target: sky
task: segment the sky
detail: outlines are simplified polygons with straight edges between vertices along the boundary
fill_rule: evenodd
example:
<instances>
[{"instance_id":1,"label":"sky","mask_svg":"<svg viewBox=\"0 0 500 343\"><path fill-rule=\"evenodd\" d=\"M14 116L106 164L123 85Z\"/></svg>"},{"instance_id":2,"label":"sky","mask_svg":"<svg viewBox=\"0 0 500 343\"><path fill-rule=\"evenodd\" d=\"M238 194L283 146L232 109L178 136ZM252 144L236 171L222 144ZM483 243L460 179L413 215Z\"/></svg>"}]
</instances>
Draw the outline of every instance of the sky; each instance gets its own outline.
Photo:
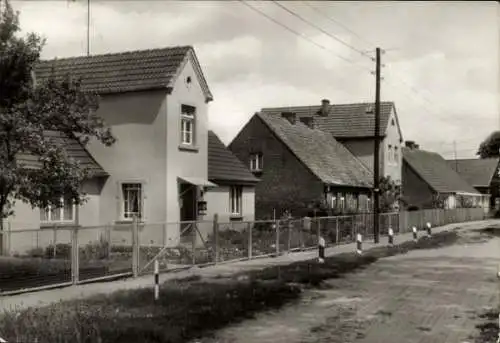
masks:
<instances>
[{"instance_id":1,"label":"sky","mask_svg":"<svg viewBox=\"0 0 500 343\"><path fill-rule=\"evenodd\" d=\"M371 102L375 98L374 56L375 46L385 50L381 57L382 65L381 100L395 102L404 140L415 140L422 148L439 152L446 158L474 158L478 145L489 133L500 128L499 78L500 14L498 3L490 1L458 2L352 2L250 1L246 3L273 18L274 22L239 1L105 1L91 0L90 17L90 53L95 54L183 45L193 45L215 100L209 104L209 125L225 143L229 143L255 112L264 107L319 105L324 98L336 103ZM12 1L13 7L20 12L20 19L23 32L35 32L48 39L41 58L67 57L85 55L87 47L87 1Z\"/></svg>"}]
</instances>

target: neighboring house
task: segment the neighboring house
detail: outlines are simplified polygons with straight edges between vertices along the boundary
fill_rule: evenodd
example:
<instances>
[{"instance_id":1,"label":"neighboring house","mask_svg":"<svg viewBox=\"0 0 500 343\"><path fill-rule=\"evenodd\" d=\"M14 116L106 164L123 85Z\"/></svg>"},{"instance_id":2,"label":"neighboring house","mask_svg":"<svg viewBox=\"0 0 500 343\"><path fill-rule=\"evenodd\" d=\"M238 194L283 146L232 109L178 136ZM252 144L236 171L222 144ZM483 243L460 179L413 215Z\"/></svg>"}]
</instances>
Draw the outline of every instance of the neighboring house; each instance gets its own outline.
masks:
<instances>
[{"instance_id":1,"label":"neighboring house","mask_svg":"<svg viewBox=\"0 0 500 343\"><path fill-rule=\"evenodd\" d=\"M212 218L215 213L217 213L219 222L223 223L243 221L245 222L254 221L255 217L255 187L259 180L249 170L224 144L213 131L208 131L208 179L219 186L208 190L204 197L208 204L207 217Z\"/></svg>"},{"instance_id":2,"label":"neighboring house","mask_svg":"<svg viewBox=\"0 0 500 343\"><path fill-rule=\"evenodd\" d=\"M278 115L284 112L295 112L298 118L307 117L314 117L316 128L332 134L335 139L346 147L350 152L361 160L373 172L375 132L375 124L374 103L330 104L329 100L323 99L321 105L311 106L299 106L276 108L263 108L261 112ZM394 102L382 102L380 108L380 175L389 177L400 185L402 177L402 156L401 151L403 139Z\"/></svg>"},{"instance_id":3,"label":"neighboring house","mask_svg":"<svg viewBox=\"0 0 500 343\"><path fill-rule=\"evenodd\" d=\"M498 158L486 158L484 159L463 159L447 160L447 162L451 168L455 170L458 174L478 191L485 195L490 195L490 199L489 204L487 204L488 209L495 209L500 195L499 191L500 185L499 165L500 159Z\"/></svg>"},{"instance_id":4,"label":"neighboring house","mask_svg":"<svg viewBox=\"0 0 500 343\"><path fill-rule=\"evenodd\" d=\"M479 206L484 205L483 200L483 196L449 166L447 162L438 153L421 150L414 142L406 142L406 146L403 150L403 200L404 204L407 208L416 207L420 209L425 209L437 207L442 207L450 209L459 207L470 206Z\"/></svg>"},{"instance_id":5,"label":"neighboring house","mask_svg":"<svg viewBox=\"0 0 500 343\"><path fill-rule=\"evenodd\" d=\"M318 202L325 204L331 209L343 211L367 211L369 206L368 196L371 192L372 182L372 175L368 168L330 134L315 128L315 117L307 117L297 118L296 113L286 112L276 115L263 112L255 114L237 135L229 146L230 150L242 161L248 165L250 169L260 180L256 187L256 214L259 219L264 218L280 217L286 209L295 217L304 215L310 212L309 207Z\"/></svg>"},{"instance_id":6,"label":"neighboring house","mask_svg":"<svg viewBox=\"0 0 500 343\"><path fill-rule=\"evenodd\" d=\"M213 98L208 86L193 48L188 46L166 48L41 61L35 71L36 81L46 79L52 74L58 80L68 74L75 78L81 78L83 90L100 94L100 105L98 113L112 129L117 141L111 148L91 140L85 147L73 140L71 144L75 149L68 147L78 160L90 162L95 170L99 170L98 176L88 180L84 186L89 196L89 201L79 208L79 224L83 226L103 226L131 222L135 216L146 225L141 229L140 240L147 243L178 244L181 228L180 221L213 220L197 211L197 205L203 205L203 192L218 186L208 180L208 104ZM18 202L15 209L17 214L11 221L14 228L73 225L75 221L75 209L69 206L46 216L44 210L32 210L30 206ZM219 208L207 203L209 209Z\"/></svg>"}]
</instances>

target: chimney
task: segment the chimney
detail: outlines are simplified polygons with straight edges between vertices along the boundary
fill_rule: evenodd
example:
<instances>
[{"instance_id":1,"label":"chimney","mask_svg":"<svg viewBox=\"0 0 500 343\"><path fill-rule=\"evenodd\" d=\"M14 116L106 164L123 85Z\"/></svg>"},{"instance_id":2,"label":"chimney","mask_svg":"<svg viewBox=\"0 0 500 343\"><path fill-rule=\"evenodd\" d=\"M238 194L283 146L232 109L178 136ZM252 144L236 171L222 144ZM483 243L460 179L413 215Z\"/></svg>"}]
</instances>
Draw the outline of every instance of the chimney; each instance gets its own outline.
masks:
<instances>
[{"instance_id":1,"label":"chimney","mask_svg":"<svg viewBox=\"0 0 500 343\"><path fill-rule=\"evenodd\" d=\"M295 112L282 112L281 114L283 118L287 119L292 125L295 125L297 117Z\"/></svg>"},{"instance_id":2,"label":"chimney","mask_svg":"<svg viewBox=\"0 0 500 343\"><path fill-rule=\"evenodd\" d=\"M419 145L414 142L416 141L406 141L405 144L406 147L410 149L418 149L419 147Z\"/></svg>"},{"instance_id":3,"label":"chimney","mask_svg":"<svg viewBox=\"0 0 500 343\"><path fill-rule=\"evenodd\" d=\"M312 129L316 128L315 127L314 118L313 116L305 116L307 117L303 117L299 118L300 121L307 126Z\"/></svg>"},{"instance_id":4,"label":"chimney","mask_svg":"<svg viewBox=\"0 0 500 343\"><path fill-rule=\"evenodd\" d=\"M319 115L327 117L330 111L330 101L327 99L323 99L321 102L321 108L319 112Z\"/></svg>"}]
</instances>

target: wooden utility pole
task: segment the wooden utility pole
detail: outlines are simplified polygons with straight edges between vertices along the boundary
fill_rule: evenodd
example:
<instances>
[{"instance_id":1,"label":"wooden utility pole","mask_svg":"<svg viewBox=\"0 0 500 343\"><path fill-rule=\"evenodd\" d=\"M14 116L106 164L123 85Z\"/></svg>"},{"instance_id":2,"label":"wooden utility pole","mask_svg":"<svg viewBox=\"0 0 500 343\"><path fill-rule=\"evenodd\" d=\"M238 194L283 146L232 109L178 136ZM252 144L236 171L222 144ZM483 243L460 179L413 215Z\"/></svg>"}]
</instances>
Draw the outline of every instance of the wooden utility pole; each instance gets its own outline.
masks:
<instances>
[{"instance_id":1,"label":"wooden utility pole","mask_svg":"<svg viewBox=\"0 0 500 343\"><path fill-rule=\"evenodd\" d=\"M455 170L458 174L459 170L458 165L457 154L456 141L453 141L454 151L455 166Z\"/></svg>"},{"instance_id":2,"label":"wooden utility pole","mask_svg":"<svg viewBox=\"0 0 500 343\"><path fill-rule=\"evenodd\" d=\"M380 198L379 200L380 192L379 186L380 182L380 112L380 81L381 77L380 73L381 65L381 52L379 46L376 49L376 72L375 70L376 77L375 100L375 111L374 154L374 188L373 192L374 196L373 218L374 224L374 242L375 244L379 243L380 236L379 224Z\"/></svg>"}]
</instances>

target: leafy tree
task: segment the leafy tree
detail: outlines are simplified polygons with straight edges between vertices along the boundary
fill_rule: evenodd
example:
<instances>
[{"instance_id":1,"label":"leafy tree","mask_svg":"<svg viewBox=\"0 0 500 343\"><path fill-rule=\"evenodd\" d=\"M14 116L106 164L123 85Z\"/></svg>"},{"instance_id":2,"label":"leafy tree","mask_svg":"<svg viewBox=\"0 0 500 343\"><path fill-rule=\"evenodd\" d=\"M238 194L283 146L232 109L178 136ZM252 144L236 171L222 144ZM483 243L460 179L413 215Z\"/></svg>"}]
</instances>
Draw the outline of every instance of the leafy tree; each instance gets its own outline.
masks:
<instances>
[{"instance_id":1,"label":"leafy tree","mask_svg":"<svg viewBox=\"0 0 500 343\"><path fill-rule=\"evenodd\" d=\"M489 135L480 145L476 154L481 158L499 157L500 155L500 131L495 131Z\"/></svg>"},{"instance_id":2,"label":"leafy tree","mask_svg":"<svg viewBox=\"0 0 500 343\"><path fill-rule=\"evenodd\" d=\"M380 191L380 195L379 200L380 201L379 206L381 212L390 212L394 210L400 198L400 186L395 183L389 176L380 178L379 187Z\"/></svg>"},{"instance_id":3,"label":"leafy tree","mask_svg":"<svg viewBox=\"0 0 500 343\"><path fill-rule=\"evenodd\" d=\"M36 84L33 72L40 58L40 53L45 42L42 38L33 33L20 37L18 15L6 0L0 18L0 224L12 214L16 200L29 204L34 208L61 207L60 199L64 196L78 206L86 200L80 189L84 179L89 176L88 171L68 156L60 141L54 139L54 132L76 139L85 144L92 138L106 145L113 145L115 139L103 121L96 113L98 106L98 98L96 94L91 94L83 91L79 80L73 80L68 76L61 81L52 77ZM38 168L28 168L23 162L22 156L33 157L38 163Z\"/></svg>"}]
</instances>

